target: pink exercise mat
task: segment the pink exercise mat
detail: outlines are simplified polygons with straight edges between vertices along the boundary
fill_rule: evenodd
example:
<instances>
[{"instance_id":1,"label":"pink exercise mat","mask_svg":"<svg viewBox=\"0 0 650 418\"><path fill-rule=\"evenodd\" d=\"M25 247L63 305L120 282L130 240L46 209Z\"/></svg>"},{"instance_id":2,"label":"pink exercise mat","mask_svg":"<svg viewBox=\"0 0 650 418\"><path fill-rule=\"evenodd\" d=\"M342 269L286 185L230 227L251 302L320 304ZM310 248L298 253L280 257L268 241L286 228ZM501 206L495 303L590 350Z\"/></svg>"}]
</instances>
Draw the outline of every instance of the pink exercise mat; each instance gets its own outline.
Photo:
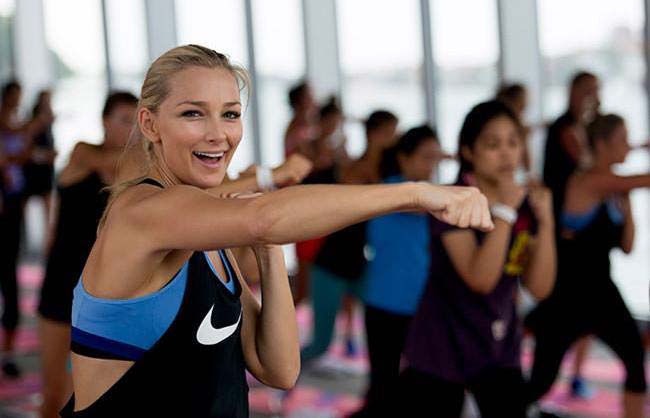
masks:
<instances>
[{"instance_id":1,"label":"pink exercise mat","mask_svg":"<svg viewBox=\"0 0 650 418\"><path fill-rule=\"evenodd\" d=\"M345 394L333 394L311 387L299 386L283 399L283 392L266 388L254 388L250 390L249 397L250 407L252 411L269 414L280 413L284 416L290 416L294 414L302 416L318 415L337 416L342 417L360 408L362 404L362 400L357 397Z\"/></svg>"}]
</instances>

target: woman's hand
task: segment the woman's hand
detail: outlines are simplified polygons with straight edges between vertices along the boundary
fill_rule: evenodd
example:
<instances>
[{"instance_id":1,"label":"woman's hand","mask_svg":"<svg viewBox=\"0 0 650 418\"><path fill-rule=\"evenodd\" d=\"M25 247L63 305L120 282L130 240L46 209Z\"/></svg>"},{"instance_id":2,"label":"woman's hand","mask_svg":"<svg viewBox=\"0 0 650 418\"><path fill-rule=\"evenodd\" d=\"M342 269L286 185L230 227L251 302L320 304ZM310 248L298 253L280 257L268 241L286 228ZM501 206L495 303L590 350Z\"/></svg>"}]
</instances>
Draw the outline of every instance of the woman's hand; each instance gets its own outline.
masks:
<instances>
[{"instance_id":1,"label":"woman's hand","mask_svg":"<svg viewBox=\"0 0 650 418\"><path fill-rule=\"evenodd\" d=\"M274 184L278 187L283 187L299 183L311 172L313 165L309 159L298 153L294 153L280 166L273 170L273 176Z\"/></svg>"},{"instance_id":2,"label":"woman's hand","mask_svg":"<svg viewBox=\"0 0 650 418\"><path fill-rule=\"evenodd\" d=\"M444 186L433 185L428 183L419 183L419 187L416 200L416 205L421 208L429 212L438 219L446 223L463 228L475 228L484 231L489 231L493 229L494 225L491 219L487 198L476 187Z\"/></svg>"},{"instance_id":3,"label":"woman's hand","mask_svg":"<svg viewBox=\"0 0 650 418\"><path fill-rule=\"evenodd\" d=\"M537 186L531 188L528 195L530 205L539 224L542 225L554 225L552 197L550 190L547 187Z\"/></svg>"}]
</instances>

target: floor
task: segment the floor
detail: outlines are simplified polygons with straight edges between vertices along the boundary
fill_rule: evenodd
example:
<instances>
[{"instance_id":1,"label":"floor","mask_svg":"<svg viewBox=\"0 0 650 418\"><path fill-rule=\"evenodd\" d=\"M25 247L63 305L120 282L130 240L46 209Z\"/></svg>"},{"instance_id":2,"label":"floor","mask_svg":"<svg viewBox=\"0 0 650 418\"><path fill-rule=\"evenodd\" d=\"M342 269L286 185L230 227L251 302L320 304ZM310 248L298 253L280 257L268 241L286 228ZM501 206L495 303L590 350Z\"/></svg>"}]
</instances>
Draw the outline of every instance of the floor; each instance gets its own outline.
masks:
<instances>
[{"instance_id":1,"label":"floor","mask_svg":"<svg viewBox=\"0 0 650 418\"><path fill-rule=\"evenodd\" d=\"M339 333L328 354L315 365L303 371L296 388L289 393L268 389L249 376L251 416L255 418L269 417L312 418L329 418L342 417L358 408L362 402L361 398L366 384L367 362L363 347L362 317L360 313L355 317L354 328L359 352L352 356L346 356ZM24 377L15 381L0 378L0 418L36 417L40 385L38 354L40 348L36 331L34 314L42 272L41 266L37 264L25 264L20 268L19 277L21 288L21 307L25 315L18 337L18 361L24 372ZM543 403L547 407L563 413L568 417L585 418L607 418L620 416L619 396L618 392L623 376L623 370L608 350L599 344L592 349L585 373L595 389L595 397L587 401L574 399L567 395L566 377L561 378ZM311 318L309 307L301 306L298 310L298 319L303 341L309 338ZM526 342L522 360L525 366L530 364L530 343ZM477 416L471 401L467 403L465 416L469 418ZM566 357L564 371L570 364L570 356ZM337 325L338 331L344 327L340 321ZM647 410L650 417L650 402Z\"/></svg>"}]
</instances>

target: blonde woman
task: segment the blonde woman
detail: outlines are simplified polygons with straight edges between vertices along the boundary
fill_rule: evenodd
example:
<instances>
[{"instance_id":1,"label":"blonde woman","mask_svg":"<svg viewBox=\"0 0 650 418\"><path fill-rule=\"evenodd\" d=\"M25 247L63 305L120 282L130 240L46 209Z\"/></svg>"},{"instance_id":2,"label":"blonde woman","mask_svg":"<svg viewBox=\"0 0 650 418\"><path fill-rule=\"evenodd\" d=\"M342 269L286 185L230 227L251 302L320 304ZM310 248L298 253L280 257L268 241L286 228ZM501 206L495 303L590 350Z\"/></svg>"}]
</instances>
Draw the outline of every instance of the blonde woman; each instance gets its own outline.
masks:
<instances>
[{"instance_id":1,"label":"blonde woman","mask_svg":"<svg viewBox=\"0 0 650 418\"><path fill-rule=\"evenodd\" d=\"M443 187L418 183L370 186L295 186L247 199L220 198L208 192L222 182L242 136L240 87L246 84L246 71L230 63L226 56L201 46L187 45L166 52L152 64L146 75L137 112L138 127L151 162L146 178L130 181L115 190L74 294L72 318L72 354L74 395L61 413L65 417L140 417L145 416L248 417L246 369L266 385L285 389L294 385L300 367L297 325L282 252L278 245L323 235L371 217L399 210L424 210L461 227L493 228L485 198L475 189ZM252 246L261 275L262 307L252 296L228 248Z\"/></svg>"}]
</instances>

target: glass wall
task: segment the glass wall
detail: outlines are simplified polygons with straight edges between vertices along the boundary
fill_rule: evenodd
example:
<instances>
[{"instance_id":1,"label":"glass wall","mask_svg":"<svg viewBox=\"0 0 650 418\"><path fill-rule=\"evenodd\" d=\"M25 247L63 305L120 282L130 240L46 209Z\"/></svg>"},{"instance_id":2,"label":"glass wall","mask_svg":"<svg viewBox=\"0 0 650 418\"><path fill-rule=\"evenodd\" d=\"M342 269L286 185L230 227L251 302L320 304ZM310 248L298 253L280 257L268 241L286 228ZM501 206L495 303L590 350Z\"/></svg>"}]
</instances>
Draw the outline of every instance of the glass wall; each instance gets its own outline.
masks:
<instances>
[{"instance_id":1,"label":"glass wall","mask_svg":"<svg viewBox=\"0 0 650 418\"><path fill-rule=\"evenodd\" d=\"M301 0L253 0L253 24L255 43L257 82L253 93L257 95L260 109L261 131L261 140L263 163L275 166L284 160L283 145L284 132L291 118L291 111L288 101L288 92L292 85L305 76L305 51L303 30L302 5Z\"/></svg>"},{"instance_id":2,"label":"glass wall","mask_svg":"<svg viewBox=\"0 0 650 418\"><path fill-rule=\"evenodd\" d=\"M432 40L435 69L435 95L437 127L442 146L448 153L455 154L457 150L458 135L465 116L473 106L494 96L499 77L498 72L499 44L497 6L495 0L430 0ZM457 174L458 164L454 161L444 161L440 168L440 181L445 183L454 181Z\"/></svg>"},{"instance_id":3,"label":"glass wall","mask_svg":"<svg viewBox=\"0 0 650 418\"><path fill-rule=\"evenodd\" d=\"M113 89L125 89L135 94L139 92L148 63L147 37L145 7L144 0L106 0L106 13L109 53L109 60Z\"/></svg>"},{"instance_id":4,"label":"glass wall","mask_svg":"<svg viewBox=\"0 0 650 418\"><path fill-rule=\"evenodd\" d=\"M373 110L384 109L394 112L400 118L400 128L404 130L426 121L425 102L422 74L423 68L423 48L419 2L415 0L405 0L398 3L390 0L338 0L337 6L339 45L342 80L342 104L347 117L346 130L349 151L352 156L357 156L365 150L365 134L361 123Z\"/></svg>"},{"instance_id":5,"label":"glass wall","mask_svg":"<svg viewBox=\"0 0 650 418\"><path fill-rule=\"evenodd\" d=\"M8 79L12 77L13 67L13 51L12 47L13 37L12 28L15 5L14 0L0 0L0 84L4 84Z\"/></svg>"},{"instance_id":6,"label":"glass wall","mask_svg":"<svg viewBox=\"0 0 650 418\"><path fill-rule=\"evenodd\" d=\"M97 143L102 141L101 111L107 91L105 68L105 54L102 25L102 9L100 0L43 0L44 6L46 40L51 53L55 81L53 99L53 106L56 117L54 128L54 135L59 154L56 161L58 167L65 163L75 143L80 140Z\"/></svg>"}]
</instances>

